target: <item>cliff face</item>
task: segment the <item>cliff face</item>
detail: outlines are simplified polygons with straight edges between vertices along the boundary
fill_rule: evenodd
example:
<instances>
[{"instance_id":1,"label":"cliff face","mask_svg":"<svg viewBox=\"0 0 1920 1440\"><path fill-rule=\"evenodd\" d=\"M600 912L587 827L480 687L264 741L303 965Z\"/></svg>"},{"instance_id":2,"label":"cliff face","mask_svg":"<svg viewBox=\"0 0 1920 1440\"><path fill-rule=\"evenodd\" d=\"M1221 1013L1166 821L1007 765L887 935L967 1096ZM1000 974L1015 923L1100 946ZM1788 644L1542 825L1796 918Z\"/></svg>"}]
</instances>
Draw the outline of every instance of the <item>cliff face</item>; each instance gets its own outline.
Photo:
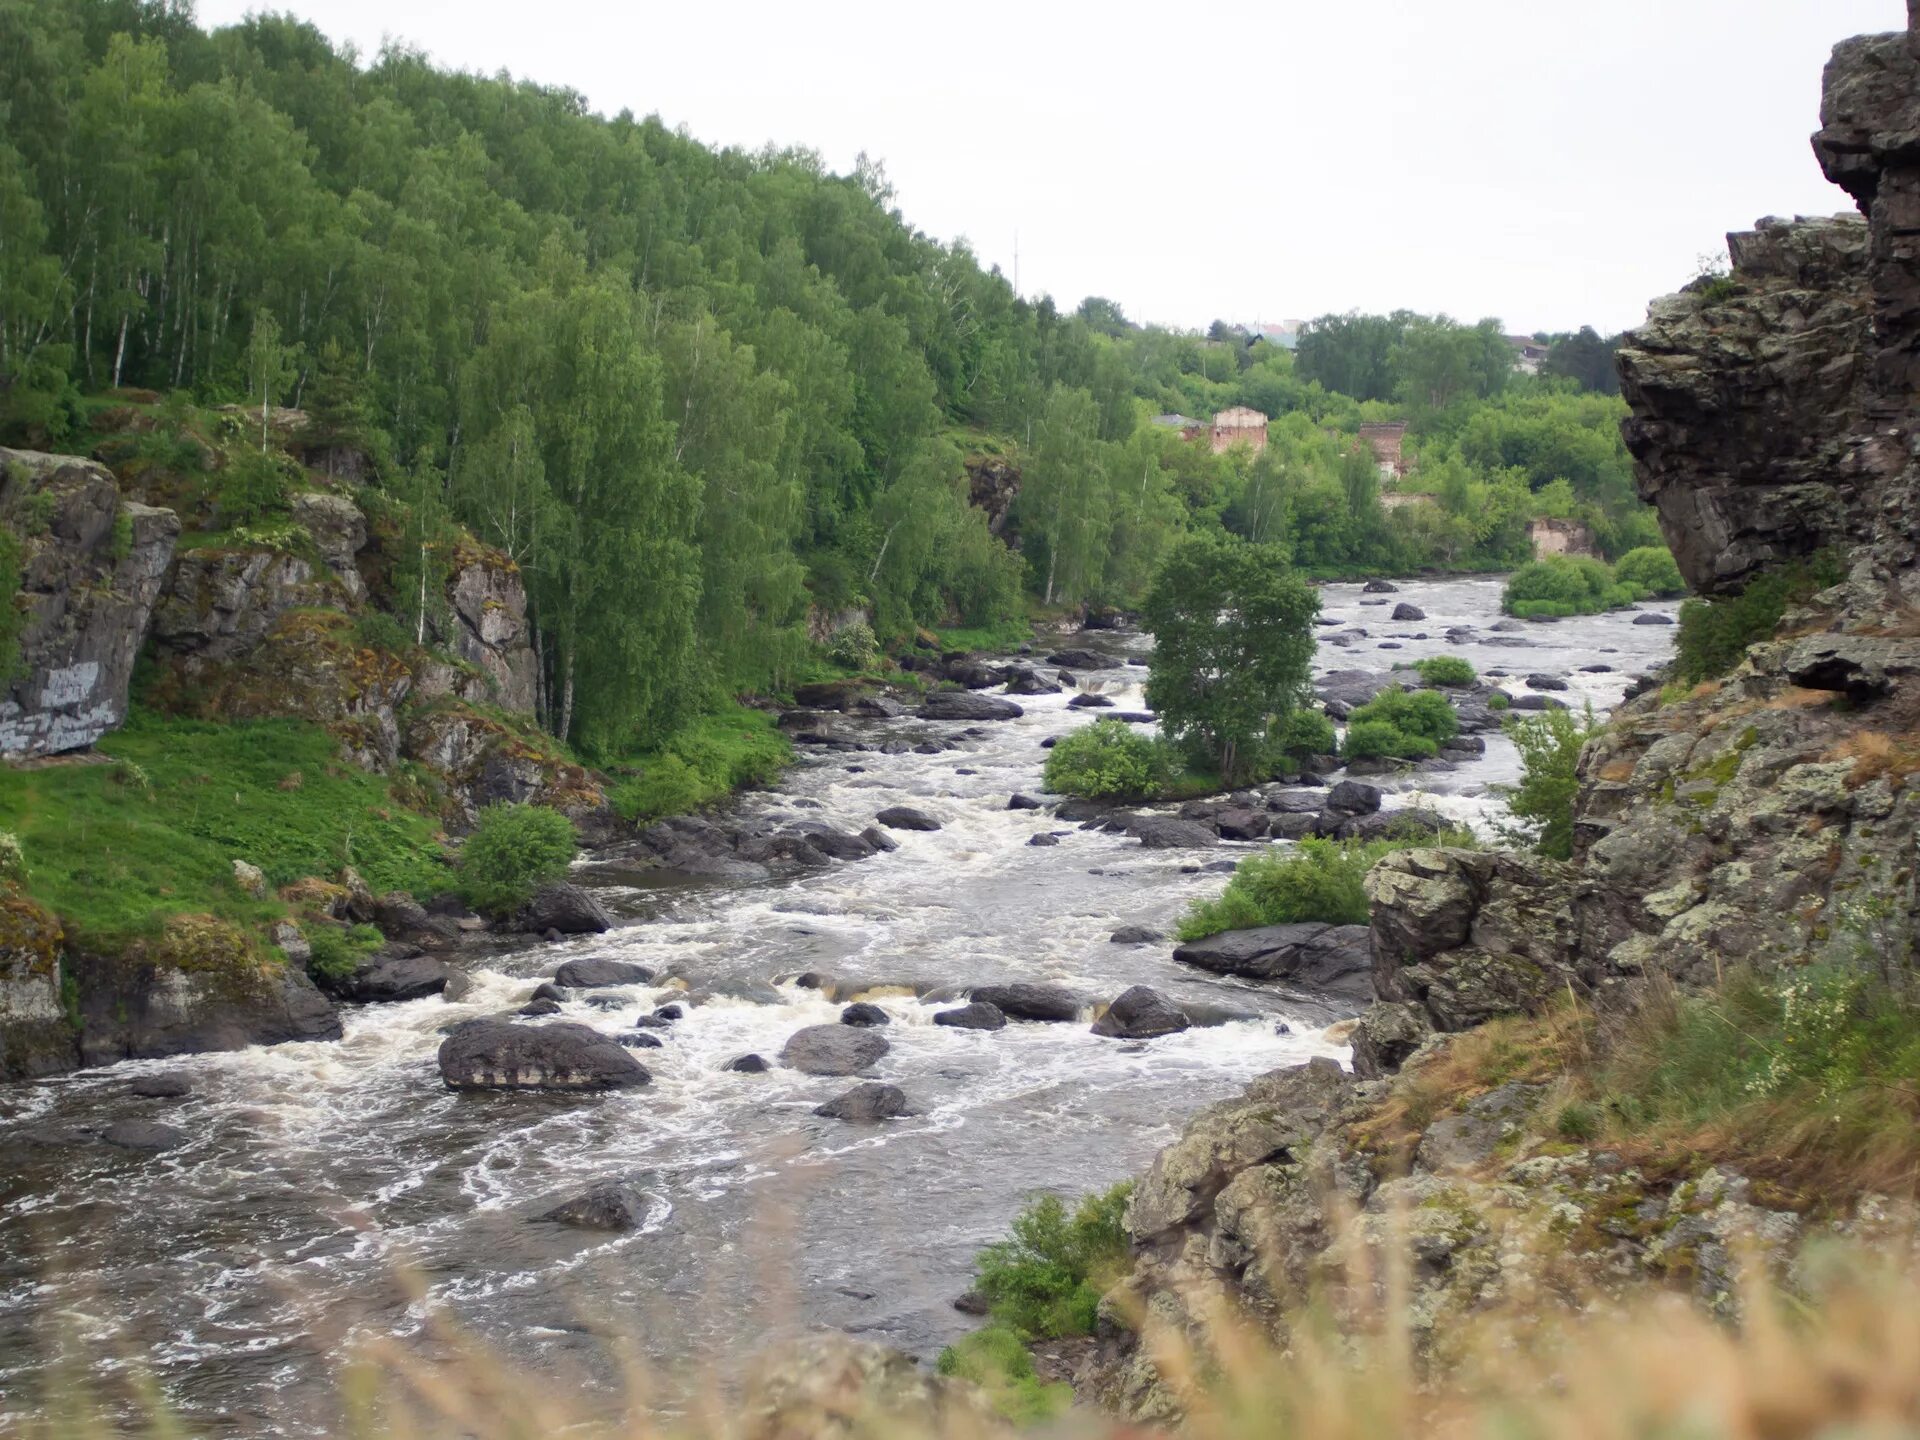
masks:
<instances>
[{"instance_id":1,"label":"cliff face","mask_svg":"<svg viewBox=\"0 0 1920 1440\"><path fill-rule=\"evenodd\" d=\"M1411 1251L1407 1293L1416 1342L1443 1359L1450 1320L1512 1303L1527 1315L1566 1296L1604 1298L1647 1283L1679 1286L1714 1308L1734 1307L1729 1256L1749 1245L1787 1269L1815 1233L1868 1234L1888 1210L1875 1198L1797 1197L1700 1159L1661 1154L1658 1173L1577 1141L1554 1117L1553 1084L1566 1082L1549 1009L1574 995L1573 1015L1618 1020L1656 975L1705 987L1741 964L1765 971L1823 960L1886 969L1913 964L1920 804L1920 96L1920 35L1909 32L1846 41L1828 64L1816 155L1863 214L1761 223L1729 238L1732 270L1657 302L1619 355L1636 476L1694 590L1733 596L1760 574L1823 553L1841 560L1845 578L1805 602L1721 681L1631 701L1580 757L1574 862L1433 849L1391 855L1368 876L1376 997L1354 1034L1354 1078L1323 1064L1264 1077L1241 1098L1202 1113L1138 1184L1126 1218L1137 1260L1077 1381L1132 1416L1158 1418L1180 1411L1179 1370L1155 1364L1166 1335L1208 1352L1224 1315L1283 1340L1300 1304L1320 1294L1338 1317L1399 1246Z\"/></svg>"}]
</instances>

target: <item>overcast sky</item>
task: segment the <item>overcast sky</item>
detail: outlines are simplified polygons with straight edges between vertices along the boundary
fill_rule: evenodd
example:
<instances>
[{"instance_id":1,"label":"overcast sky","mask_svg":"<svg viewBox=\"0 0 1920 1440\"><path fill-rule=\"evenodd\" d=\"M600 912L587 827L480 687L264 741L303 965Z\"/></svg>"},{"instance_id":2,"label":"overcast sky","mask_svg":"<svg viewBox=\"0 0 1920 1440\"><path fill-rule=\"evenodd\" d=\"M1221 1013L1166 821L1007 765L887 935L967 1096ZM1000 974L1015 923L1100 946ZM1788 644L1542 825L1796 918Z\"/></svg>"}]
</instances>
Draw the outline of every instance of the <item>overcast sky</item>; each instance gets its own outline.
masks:
<instances>
[{"instance_id":1,"label":"overcast sky","mask_svg":"<svg viewBox=\"0 0 1920 1440\"><path fill-rule=\"evenodd\" d=\"M1826 213L1849 207L1811 159L1821 69L1836 40L1905 25L1901 0L1198 0L1194 4L985 0L935 6L887 0L540 0L294 0L286 7L371 56L389 36L423 48L440 64L573 87L602 112L654 113L714 145L806 145L843 171L862 150L884 163L909 222L940 238L966 237L985 261L1015 272L1026 295L1110 296L1133 318L1189 327L1399 307L1505 319L1510 330L1625 327L1697 271L1696 259L1763 214ZM198 0L203 24L230 24L259 0Z\"/></svg>"}]
</instances>

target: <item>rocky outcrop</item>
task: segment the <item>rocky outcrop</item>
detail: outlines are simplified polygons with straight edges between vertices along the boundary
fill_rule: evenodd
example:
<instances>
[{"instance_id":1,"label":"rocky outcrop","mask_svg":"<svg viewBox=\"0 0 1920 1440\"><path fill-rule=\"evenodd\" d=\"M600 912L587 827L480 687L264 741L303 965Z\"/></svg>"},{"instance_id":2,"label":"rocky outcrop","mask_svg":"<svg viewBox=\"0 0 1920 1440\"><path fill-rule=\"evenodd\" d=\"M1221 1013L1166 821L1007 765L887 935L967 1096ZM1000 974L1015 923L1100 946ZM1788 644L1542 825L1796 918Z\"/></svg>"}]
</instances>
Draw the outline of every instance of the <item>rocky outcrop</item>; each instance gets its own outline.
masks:
<instances>
[{"instance_id":1,"label":"rocky outcrop","mask_svg":"<svg viewBox=\"0 0 1920 1440\"><path fill-rule=\"evenodd\" d=\"M1334 926L1317 922L1267 926L1219 933L1182 944L1173 951L1174 960L1209 972L1300 985L1318 992L1363 1003L1372 996L1373 970L1367 927L1358 925Z\"/></svg>"},{"instance_id":2,"label":"rocky outcrop","mask_svg":"<svg viewBox=\"0 0 1920 1440\"><path fill-rule=\"evenodd\" d=\"M0 755L16 758L87 748L124 720L132 670L175 548L180 523L174 513L124 500L111 474L99 464L72 457L0 449L0 514L19 543L20 590L13 602L22 612L17 661L0 696Z\"/></svg>"},{"instance_id":3,"label":"rocky outcrop","mask_svg":"<svg viewBox=\"0 0 1920 1440\"><path fill-rule=\"evenodd\" d=\"M63 932L56 917L26 897L9 892L0 899L0 1080L28 1079L72 1069L77 1062L77 1031L63 1001L60 966Z\"/></svg>"},{"instance_id":4,"label":"rocky outcrop","mask_svg":"<svg viewBox=\"0 0 1920 1440\"><path fill-rule=\"evenodd\" d=\"M965 461L969 503L986 515L989 533L999 537L1005 534L1013 506L1020 492L1022 475L1018 467L1004 458L985 455L971 455Z\"/></svg>"},{"instance_id":5,"label":"rocky outcrop","mask_svg":"<svg viewBox=\"0 0 1920 1440\"><path fill-rule=\"evenodd\" d=\"M451 615L450 634L442 637L460 659L477 668L484 678L489 692L486 698L503 709L531 713L535 707L535 668L524 586L517 568L503 553L469 543L460 548L445 592Z\"/></svg>"}]
</instances>

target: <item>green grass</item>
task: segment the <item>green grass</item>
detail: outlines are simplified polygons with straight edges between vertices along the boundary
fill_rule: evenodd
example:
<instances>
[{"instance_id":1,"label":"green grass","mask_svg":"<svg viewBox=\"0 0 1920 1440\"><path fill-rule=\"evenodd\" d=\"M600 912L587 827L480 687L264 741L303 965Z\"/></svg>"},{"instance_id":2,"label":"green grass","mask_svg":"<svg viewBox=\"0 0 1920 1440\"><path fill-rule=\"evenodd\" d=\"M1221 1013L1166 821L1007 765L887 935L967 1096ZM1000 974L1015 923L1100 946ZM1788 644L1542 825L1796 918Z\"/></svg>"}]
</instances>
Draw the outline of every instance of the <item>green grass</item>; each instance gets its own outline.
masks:
<instances>
[{"instance_id":1,"label":"green grass","mask_svg":"<svg viewBox=\"0 0 1920 1440\"><path fill-rule=\"evenodd\" d=\"M1469 832L1453 831L1434 836L1424 835L1364 842L1307 837L1290 850L1264 850L1241 861L1223 893L1215 899L1194 901L1175 929L1179 940L1192 941L1224 931L1290 923L1366 924L1370 911L1362 882L1369 868L1384 855L1416 846L1477 847L1477 842Z\"/></svg>"},{"instance_id":2,"label":"green grass","mask_svg":"<svg viewBox=\"0 0 1920 1440\"><path fill-rule=\"evenodd\" d=\"M1845 572L1840 558L1831 552L1824 552L1807 562L1796 562L1756 576L1736 595L1686 601L1680 608L1675 647L1675 676L1689 686L1725 675L1741 662L1749 646L1772 637L1789 606L1803 603L1816 592L1837 583Z\"/></svg>"},{"instance_id":3,"label":"green grass","mask_svg":"<svg viewBox=\"0 0 1920 1440\"><path fill-rule=\"evenodd\" d=\"M1037 1198L1013 1220L1009 1239L986 1246L976 1259L977 1290L989 1302L988 1324L942 1352L937 1366L941 1374L960 1376L981 1385L1003 1416L1020 1424L1041 1421L1062 1413L1072 1401L1070 1386L1042 1384L1035 1375L1027 1346L1032 1340L1093 1334L1100 1299L1130 1268L1130 1249L1122 1221L1132 1182L1124 1182L1108 1190L1083 1197L1073 1209L1051 1194Z\"/></svg>"},{"instance_id":4,"label":"green grass","mask_svg":"<svg viewBox=\"0 0 1920 1440\"><path fill-rule=\"evenodd\" d=\"M423 896L446 889L451 880L433 821L397 803L387 782L339 758L337 742L320 727L290 720L222 724L163 718L136 707L125 728L102 741L98 749L114 763L62 763L0 770L0 827L20 837L32 896L60 915L71 936L102 945L155 934L170 914L205 913L256 926L287 914L285 903L248 897L233 883L232 862L238 858L260 867L273 887L311 876L332 877L351 863L376 893L399 887Z\"/></svg>"},{"instance_id":5,"label":"green grass","mask_svg":"<svg viewBox=\"0 0 1920 1440\"><path fill-rule=\"evenodd\" d=\"M970 627L939 627L932 632L938 640L942 651L962 651L1004 653L1016 651L1020 645L1028 643L1033 639L1033 625L1027 618L1007 620L995 625Z\"/></svg>"},{"instance_id":6,"label":"green grass","mask_svg":"<svg viewBox=\"0 0 1920 1440\"><path fill-rule=\"evenodd\" d=\"M766 713L734 703L704 716L687 725L656 751L627 758L610 769L618 778L609 791L609 800L623 818L636 823L701 809L719 803L743 787L773 783L792 758L791 746Z\"/></svg>"}]
</instances>

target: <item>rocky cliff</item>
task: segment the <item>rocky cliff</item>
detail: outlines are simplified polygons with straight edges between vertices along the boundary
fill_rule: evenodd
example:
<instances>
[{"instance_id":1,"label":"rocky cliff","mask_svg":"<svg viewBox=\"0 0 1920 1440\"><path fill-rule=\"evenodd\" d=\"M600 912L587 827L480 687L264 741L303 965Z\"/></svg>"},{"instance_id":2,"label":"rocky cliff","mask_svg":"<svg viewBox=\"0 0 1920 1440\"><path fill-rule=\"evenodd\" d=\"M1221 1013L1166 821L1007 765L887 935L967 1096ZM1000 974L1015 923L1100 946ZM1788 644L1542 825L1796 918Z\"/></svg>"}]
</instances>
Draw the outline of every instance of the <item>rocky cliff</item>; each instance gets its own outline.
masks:
<instances>
[{"instance_id":1,"label":"rocky cliff","mask_svg":"<svg viewBox=\"0 0 1920 1440\"><path fill-rule=\"evenodd\" d=\"M1368 876L1375 1001L1356 1028L1352 1077L1325 1062L1270 1076L1198 1117L1137 1185L1126 1219L1137 1257L1075 1379L1132 1417L1167 1418L1185 1405L1178 1352L1216 1353L1223 1326L1249 1326L1281 1341L1309 1300L1327 1301L1338 1319L1410 1250L1407 1305L1421 1353L1443 1359L1450 1322L1503 1305L1589 1304L1648 1282L1678 1286L1717 1309L1734 1306L1731 1254L1747 1246L1788 1270L1813 1234L1871 1232L1900 1208L1837 1182L1823 1195L1795 1194L1701 1153L1649 1157L1583 1143L1589 1119L1567 1111L1569 1050L1629 1021L1648 995L1715 985L1742 968L1767 977L1816 961L1904 975L1913 965L1920 789L1920 247L1920 33L1848 40L1829 63L1815 154L1862 214L1761 223L1729 238L1732 268L1658 302L1619 352L1637 480L1694 591L1731 604L1757 580L1830 567L1841 579L1796 603L1721 679L1654 690L1627 704L1581 755L1572 864L1513 854L1418 849L1389 857Z\"/></svg>"}]
</instances>

